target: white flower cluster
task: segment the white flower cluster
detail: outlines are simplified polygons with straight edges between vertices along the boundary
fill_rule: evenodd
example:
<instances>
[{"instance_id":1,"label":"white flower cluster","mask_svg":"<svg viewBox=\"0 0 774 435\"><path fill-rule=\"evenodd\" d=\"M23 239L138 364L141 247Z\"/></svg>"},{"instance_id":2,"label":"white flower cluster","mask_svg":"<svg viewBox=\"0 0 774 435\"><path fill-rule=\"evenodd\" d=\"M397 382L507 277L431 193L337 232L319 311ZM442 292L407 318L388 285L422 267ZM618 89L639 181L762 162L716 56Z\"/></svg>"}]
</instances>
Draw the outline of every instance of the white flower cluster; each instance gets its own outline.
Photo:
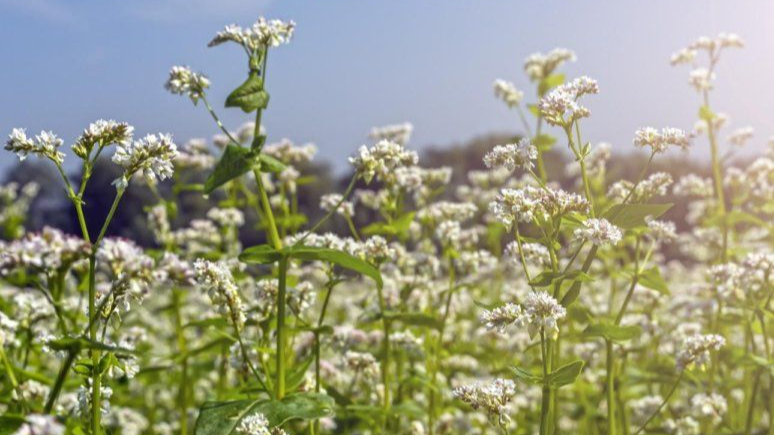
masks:
<instances>
[{"instance_id":1,"label":"white flower cluster","mask_svg":"<svg viewBox=\"0 0 774 435\"><path fill-rule=\"evenodd\" d=\"M262 413L256 413L245 416L239 423L236 429L236 432L242 435L271 435L271 432L269 428L269 422Z\"/></svg>"},{"instance_id":2,"label":"white flower cluster","mask_svg":"<svg viewBox=\"0 0 774 435\"><path fill-rule=\"evenodd\" d=\"M297 164L308 163L312 161L317 152L317 147L313 144L296 145L288 139L282 139L280 142L269 144L262 149L262 152L279 160L287 164Z\"/></svg>"},{"instance_id":3,"label":"white flower cluster","mask_svg":"<svg viewBox=\"0 0 774 435\"><path fill-rule=\"evenodd\" d=\"M283 44L287 44L291 41L295 28L295 22L291 21L273 20L267 20L262 16L249 28L244 29L236 25L228 25L213 38L208 45L211 47L219 45L226 42L234 42L243 46L250 53L255 53L260 50L270 47L276 47Z\"/></svg>"},{"instance_id":4,"label":"white flower cluster","mask_svg":"<svg viewBox=\"0 0 774 435\"><path fill-rule=\"evenodd\" d=\"M39 233L28 233L22 238L3 245L0 254L0 275L4 275L18 269L26 269L34 273L60 269L86 257L90 250L88 245L82 239L65 234L60 230L45 226Z\"/></svg>"},{"instance_id":5,"label":"white flower cluster","mask_svg":"<svg viewBox=\"0 0 774 435\"><path fill-rule=\"evenodd\" d=\"M725 345L725 338L716 334L710 334L706 335L696 334L685 339L682 348L678 354L676 360L677 370L681 371L695 367L702 369L710 360L710 351L717 351Z\"/></svg>"},{"instance_id":6,"label":"white flower cluster","mask_svg":"<svg viewBox=\"0 0 774 435\"><path fill-rule=\"evenodd\" d=\"M99 149L112 144L127 144L132 140L134 127L126 123L120 123L114 120L108 120L100 119L90 124L83 132L72 147L74 154L83 159L88 159L93 148L97 145Z\"/></svg>"},{"instance_id":7,"label":"white flower cluster","mask_svg":"<svg viewBox=\"0 0 774 435\"><path fill-rule=\"evenodd\" d=\"M150 182L162 181L173 175L173 162L178 154L177 147L169 134L161 134L157 135L151 134L139 140L126 144L120 144L112 158L113 162L124 168L124 174L113 182L119 190L125 189L134 174L141 171Z\"/></svg>"},{"instance_id":8,"label":"white flower cluster","mask_svg":"<svg viewBox=\"0 0 774 435\"><path fill-rule=\"evenodd\" d=\"M728 405L726 400L722 395L715 393L706 394L704 393L700 393L693 396L691 400L691 410L695 417L701 419L707 419L714 424L717 424L721 422L728 409Z\"/></svg>"},{"instance_id":9,"label":"white flower cluster","mask_svg":"<svg viewBox=\"0 0 774 435\"><path fill-rule=\"evenodd\" d=\"M226 208L216 208L218 207L210 209L207 213L207 218L215 222L222 227L240 227L244 225L245 221L244 214L241 210L232 207Z\"/></svg>"},{"instance_id":10,"label":"white flower cluster","mask_svg":"<svg viewBox=\"0 0 774 435\"><path fill-rule=\"evenodd\" d=\"M320 208L325 211L329 212L336 209L337 214L347 217L352 217L354 214L354 206L352 202L348 201L342 201L344 197L340 194L325 194L320 199Z\"/></svg>"},{"instance_id":11,"label":"white flower cluster","mask_svg":"<svg viewBox=\"0 0 774 435\"><path fill-rule=\"evenodd\" d=\"M357 172L366 182L370 183L375 177L379 180L383 178L387 178L391 172L401 166L405 166L416 165L418 161L418 156L416 152L408 150L398 143L385 140L381 140L370 148L364 145L360 147L358 155L349 159L349 161L355 168Z\"/></svg>"},{"instance_id":12,"label":"white flower cluster","mask_svg":"<svg viewBox=\"0 0 774 435\"><path fill-rule=\"evenodd\" d=\"M453 391L453 395L476 410L482 409L491 417L496 416L500 424L508 423L510 419L506 413L507 406L516 394L516 388L515 383L511 380L498 378L488 384L477 382L471 385L467 385L457 388Z\"/></svg>"},{"instance_id":13,"label":"white flower cluster","mask_svg":"<svg viewBox=\"0 0 774 435\"><path fill-rule=\"evenodd\" d=\"M25 417L24 421L12 435L64 435L65 431L65 426L58 421L54 415L29 414Z\"/></svg>"},{"instance_id":14,"label":"white flower cluster","mask_svg":"<svg viewBox=\"0 0 774 435\"><path fill-rule=\"evenodd\" d=\"M572 212L586 213L590 207L587 200L576 193L569 193L563 190L546 189L529 186L519 189L504 188L496 195L495 200L490 203L489 208L496 218L509 229L516 222L531 222L536 215L560 216Z\"/></svg>"},{"instance_id":15,"label":"white flower cluster","mask_svg":"<svg viewBox=\"0 0 774 435\"><path fill-rule=\"evenodd\" d=\"M585 107L578 103L579 98L588 94L598 94L599 90L597 82L589 77L583 76L571 82L556 87L540 100L538 106L542 115L550 125L563 126L568 126L579 119L590 116L590 111Z\"/></svg>"},{"instance_id":16,"label":"white flower cluster","mask_svg":"<svg viewBox=\"0 0 774 435\"><path fill-rule=\"evenodd\" d=\"M525 59L524 65L524 69L529 78L534 82L539 82L548 77L559 67L564 63L576 60L576 56L573 51L563 48L556 48L545 54L541 53L536 53L532 54Z\"/></svg>"},{"instance_id":17,"label":"white flower cluster","mask_svg":"<svg viewBox=\"0 0 774 435\"><path fill-rule=\"evenodd\" d=\"M210 170L215 166L216 158L212 153L204 139L191 139L183 145L179 151L178 155L174 162L175 166L179 168L187 168L201 171Z\"/></svg>"},{"instance_id":18,"label":"white flower cluster","mask_svg":"<svg viewBox=\"0 0 774 435\"><path fill-rule=\"evenodd\" d=\"M195 105L204 95L205 90L210 87L210 82L207 77L199 73L192 71L188 66L173 66L170 71L168 79L164 87L173 94L187 95Z\"/></svg>"},{"instance_id":19,"label":"white flower cluster","mask_svg":"<svg viewBox=\"0 0 774 435\"><path fill-rule=\"evenodd\" d=\"M714 39L704 36L699 38L687 47L680 50L672 55L670 61L671 65L688 64L694 61L699 51L703 51L707 52L712 62L716 62L720 50L727 48L740 48L744 47L744 41L736 34L723 32Z\"/></svg>"},{"instance_id":20,"label":"white flower cluster","mask_svg":"<svg viewBox=\"0 0 774 435\"><path fill-rule=\"evenodd\" d=\"M485 155L483 160L486 167L490 169L505 168L509 171L513 171L518 168L526 170L531 170L535 167L533 162L538 156L538 151L529 138L522 138L518 143L514 144L498 145Z\"/></svg>"},{"instance_id":21,"label":"white flower cluster","mask_svg":"<svg viewBox=\"0 0 774 435\"><path fill-rule=\"evenodd\" d=\"M373 127L368 136L376 142L384 140L397 143L404 146L408 143L413 132L413 125L410 123L403 123L401 124L389 125L381 127Z\"/></svg>"},{"instance_id":22,"label":"white flower cluster","mask_svg":"<svg viewBox=\"0 0 774 435\"><path fill-rule=\"evenodd\" d=\"M622 230L603 218L598 219L592 218L585 221L583 227L575 230L574 235L576 239L585 240L599 246L606 244L615 245L620 242L623 236Z\"/></svg>"},{"instance_id":23,"label":"white flower cluster","mask_svg":"<svg viewBox=\"0 0 774 435\"><path fill-rule=\"evenodd\" d=\"M753 137L754 133L754 129L750 126L746 126L735 130L726 138L729 144L739 147L743 146Z\"/></svg>"},{"instance_id":24,"label":"white flower cluster","mask_svg":"<svg viewBox=\"0 0 774 435\"><path fill-rule=\"evenodd\" d=\"M512 303L506 303L505 305L489 310L485 310L481 317L481 320L485 325L488 330L495 330L501 334L505 334L506 328L511 325L523 326L526 319L520 305Z\"/></svg>"},{"instance_id":25,"label":"white flower cluster","mask_svg":"<svg viewBox=\"0 0 774 435\"><path fill-rule=\"evenodd\" d=\"M524 93L516 88L516 87L513 83L500 79L494 81L493 87L495 96L500 99L510 108L518 106L523 99Z\"/></svg>"},{"instance_id":26,"label":"white flower cluster","mask_svg":"<svg viewBox=\"0 0 774 435\"><path fill-rule=\"evenodd\" d=\"M25 129L18 128L14 128L7 141L5 147L6 150L16 153L21 161L25 160L27 156L31 154L43 158L48 158L58 165L62 163L64 159L64 154L59 149L64 142L50 131L43 131L33 139L26 136Z\"/></svg>"},{"instance_id":27,"label":"white flower cluster","mask_svg":"<svg viewBox=\"0 0 774 435\"><path fill-rule=\"evenodd\" d=\"M650 147L653 153L656 154L665 152L671 146L675 146L686 150L690 145L690 137L682 130L675 128L664 128L660 131L651 127L647 127L639 129L635 133L635 137L633 141L634 145L640 147Z\"/></svg>"},{"instance_id":28,"label":"white flower cluster","mask_svg":"<svg viewBox=\"0 0 774 435\"><path fill-rule=\"evenodd\" d=\"M534 337L537 333L544 332L550 337L555 337L558 333L558 321L566 316L566 309L552 296L545 292L532 291L527 296L522 306L510 303L494 309L484 311L481 320L489 330L496 330L502 334L509 325L520 327L527 326L530 337Z\"/></svg>"},{"instance_id":29,"label":"white flower cluster","mask_svg":"<svg viewBox=\"0 0 774 435\"><path fill-rule=\"evenodd\" d=\"M703 178L695 174L688 174L677 181L673 188L673 194L677 196L694 196L700 198L711 198L714 194L714 187L711 178Z\"/></svg>"},{"instance_id":30,"label":"white flower cluster","mask_svg":"<svg viewBox=\"0 0 774 435\"><path fill-rule=\"evenodd\" d=\"M223 263L216 263L202 259L197 259L194 264L197 280L207 289L210 299L220 310L222 314L230 318L238 330L242 329L246 319L241 298L239 294L238 289L230 270Z\"/></svg>"},{"instance_id":31,"label":"white flower cluster","mask_svg":"<svg viewBox=\"0 0 774 435\"><path fill-rule=\"evenodd\" d=\"M347 351L344 356L347 367L352 370L362 373L373 380L378 377L380 369L379 364L374 356L369 353L351 351Z\"/></svg>"}]
</instances>

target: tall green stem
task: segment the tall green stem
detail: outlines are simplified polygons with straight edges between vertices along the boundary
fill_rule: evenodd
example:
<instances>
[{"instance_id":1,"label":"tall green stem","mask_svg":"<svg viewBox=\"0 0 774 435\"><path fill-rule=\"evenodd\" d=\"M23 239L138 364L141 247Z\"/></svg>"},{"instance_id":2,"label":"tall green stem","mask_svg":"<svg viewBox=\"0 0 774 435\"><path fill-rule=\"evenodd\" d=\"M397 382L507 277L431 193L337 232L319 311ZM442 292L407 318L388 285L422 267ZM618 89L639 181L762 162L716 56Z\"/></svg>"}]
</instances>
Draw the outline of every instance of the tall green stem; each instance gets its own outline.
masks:
<instances>
[{"instance_id":1,"label":"tall green stem","mask_svg":"<svg viewBox=\"0 0 774 435\"><path fill-rule=\"evenodd\" d=\"M616 431L615 414L615 393L614 370L614 350L612 341L606 339L606 376L607 384L606 388L607 398L607 413L608 435L615 435Z\"/></svg>"},{"instance_id":2,"label":"tall green stem","mask_svg":"<svg viewBox=\"0 0 774 435\"><path fill-rule=\"evenodd\" d=\"M279 286L277 298L277 347L276 352L277 356L276 365L276 399L281 400L285 394L285 368L286 358L285 353L287 344L287 340L285 326L286 306L285 302L286 296L287 258L283 257L279 262Z\"/></svg>"}]
</instances>

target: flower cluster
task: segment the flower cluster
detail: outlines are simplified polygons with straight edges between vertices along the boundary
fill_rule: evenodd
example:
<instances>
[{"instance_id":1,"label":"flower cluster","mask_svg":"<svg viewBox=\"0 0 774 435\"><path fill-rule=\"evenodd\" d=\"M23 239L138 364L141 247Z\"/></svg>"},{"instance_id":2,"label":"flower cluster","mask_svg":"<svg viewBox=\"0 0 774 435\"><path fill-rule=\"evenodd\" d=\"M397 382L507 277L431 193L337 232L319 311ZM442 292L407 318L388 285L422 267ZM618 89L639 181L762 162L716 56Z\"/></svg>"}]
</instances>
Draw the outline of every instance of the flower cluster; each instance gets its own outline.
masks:
<instances>
[{"instance_id":1,"label":"flower cluster","mask_svg":"<svg viewBox=\"0 0 774 435\"><path fill-rule=\"evenodd\" d=\"M210 41L209 46L212 47L228 42L234 42L243 46L249 53L254 53L261 49L287 44L291 41L295 28L295 22L291 21L273 20L268 20L261 16L251 27L244 29L236 25L228 25L221 31Z\"/></svg>"},{"instance_id":2,"label":"flower cluster","mask_svg":"<svg viewBox=\"0 0 774 435\"><path fill-rule=\"evenodd\" d=\"M664 128L660 131L651 127L647 127L639 129L635 133L635 137L633 141L634 145L642 148L649 147L654 154L663 153L671 146L687 149L690 145L690 137L682 130L675 128Z\"/></svg>"},{"instance_id":3,"label":"flower cluster","mask_svg":"<svg viewBox=\"0 0 774 435\"><path fill-rule=\"evenodd\" d=\"M534 166L533 161L537 158L538 154L537 148L532 144L529 138L524 138L515 144L498 145L491 151L485 155L484 162L487 168L494 169L503 167L510 171L514 171L517 168L531 170Z\"/></svg>"},{"instance_id":4,"label":"flower cluster","mask_svg":"<svg viewBox=\"0 0 774 435\"><path fill-rule=\"evenodd\" d=\"M170 134L161 134L157 135L151 134L139 140L126 144L120 144L112 158L113 162L121 166L124 170L122 177L116 179L114 183L119 190L125 190L134 174L141 171L150 182L162 181L173 175L173 162L178 154L177 147Z\"/></svg>"},{"instance_id":5,"label":"flower cluster","mask_svg":"<svg viewBox=\"0 0 774 435\"><path fill-rule=\"evenodd\" d=\"M210 85L209 79L205 76L199 73L192 71L189 67L183 66L173 66L170 71L168 79L164 87L173 94L187 95L195 105L204 95L205 91Z\"/></svg>"},{"instance_id":6,"label":"flower cluster","mask_svg":"<svg viewBox=\"0 0 774 435\"><path fill-rule=\"evenodd\" d=\"M64 142L50 131L41 131L41 133L33 138L28 138L24 129L14 128L7 141L5 147L6 150L16 153L22 162L30 154L49 159L58 165L62 164L64 160L64 154L59 149Z\"/></svg>"}]
</instances>

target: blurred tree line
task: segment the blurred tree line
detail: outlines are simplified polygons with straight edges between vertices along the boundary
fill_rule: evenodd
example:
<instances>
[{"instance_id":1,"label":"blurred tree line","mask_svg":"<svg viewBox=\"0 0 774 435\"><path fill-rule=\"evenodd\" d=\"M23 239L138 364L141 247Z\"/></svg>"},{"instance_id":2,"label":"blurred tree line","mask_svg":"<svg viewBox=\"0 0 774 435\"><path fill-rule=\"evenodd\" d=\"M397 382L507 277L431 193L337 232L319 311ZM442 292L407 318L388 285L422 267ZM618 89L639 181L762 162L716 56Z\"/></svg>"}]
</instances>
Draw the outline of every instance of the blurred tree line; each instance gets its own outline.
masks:
<instances>
[{"instance_id":1,"label":"blurred tree line","mask_svg":"<svg viewBox=\"0 0 774 435\"><path fill-rule=\"evenodd\" d=\"M74 209L67 199L60 177L48 162L29 159L18 164L6 172L3 183L16 182L22 185L34 181L40 185L40 192L31 204L25 225L28 231L36 231L47 225L72 234L80 233ZM512 141L512 136L494 134L476 138L466 143L425 148L420 155L420 164L424 167L450 167L453 171L452 181L445 195L452 200L457 186L466 183L468 171L484 169L482 157L496 145ZM159 202L151 190L135 180L128 190L108 231L109 235L129 238L144 246L154 245L153 235L147 230L146 208ZM324 215L319 206L320 197L326 193L343 192L351 177L351 173L335 174L329 163L321 162L297 168L302 174L312 176L312 181L299 186L299 209L313 223ZM102 222L107 214L115 194L115 187L110 183L120 175L120 168L104 157L98 163L86 193L84 207L91 231L96 233L98 223ZM206 213L225 198L220 191L207 198L197 191L177 192L177 215L172 223L173 229L186 226L191 220L205 218ZM708 164L698 162L686 154L673 157L662 157L654 161L650 173L661 171L671 174L675 180L688 173L710 176ZM646 156L629 152L617 152L613 148L613 155L607 166L608 182L636 177L646 162ZM545 164L551 179L557 181L566 189L573 189L574 179L565 173L565 167L570 161L570 155L557 148L545 154ZM256 230L258 222L256 215L248 211L240 236L245 246L263 242L263 232ZM673 202L674 206L664 218L673 220L680 231L688 227L683 219L687 212L687 206L679 198L667 197L664 202ZM331 219L322 230L347 234L346 225L341 219ZM166 198L171 198L170 183L159 185L159 193ZM204 182L208 174L201 173L192 175L190 183ZM355 217L359 221L367 221L376 217L363 213Z\"/></svg>"}]
</instances>

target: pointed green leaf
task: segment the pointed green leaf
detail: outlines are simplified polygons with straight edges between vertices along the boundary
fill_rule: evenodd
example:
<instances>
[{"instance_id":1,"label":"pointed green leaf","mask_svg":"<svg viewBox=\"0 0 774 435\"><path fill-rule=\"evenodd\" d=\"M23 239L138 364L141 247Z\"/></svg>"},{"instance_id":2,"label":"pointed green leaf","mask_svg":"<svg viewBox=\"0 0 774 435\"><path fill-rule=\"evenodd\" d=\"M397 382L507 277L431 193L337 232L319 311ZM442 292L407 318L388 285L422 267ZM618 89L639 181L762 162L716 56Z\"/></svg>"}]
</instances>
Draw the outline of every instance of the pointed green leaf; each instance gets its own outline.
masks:
<instances>
[{"instance_id":1,"label":"pointed green leaf","mask_svg":"<svg viewBox=\"0 0 774 435\"><path fill-rule=\"evenodd\" d=\"M649 217L656 219L672 207L671 203L666 204L619 204L615 205L605 212L603 217L623 230L627 230L646 225L645 217Z\"/></svg>"},{"instance_id":2,"label":"pointed green leaf","mask_svg":"<svg viewBox=\"0 0 774 435\"><path fill-rule=\"evenodd\" d=\"M10 435L15 433L19 428L26 420L24 416L20 415L12 414L7 414L0 416L0 435Z\"/></svg>"},{"instance_id":3,"label":"pointed green leaf","mask_svg":"<svg viewBox=\"0 0 774 435\"><path fill-rule=\"evenodd\" d=\"M512 367L512 371L516 377L528 383L537 385L541 385L543 382L543 377L532 374L530 371L519 367Z\"/></svg>"},{"instance_id":4,"label":"pointed green leaf","mask_svg":"<svg viewBox=\"0 0 774 435\"><path fill-rule=\"evenodd\" d=\"M634 325L628 326L623 326L617 325L607 322L600 322L589 325L583 332L583 336L590 337L599 337L616 342L628 341L642 334L642 329L638 326Z\"/></svg>"},{"instance_id":5,"label":"pointed green leaf","mask_svg":"<svg viewBox=\"0 0 774 435\"><path fill-rule=\"evenodd\" d=\"M583 360L578 360L558 368L548 376L548 384L553 387L557 388L574 383L582 371L584 364Z\"/></svg>"},{"instance_id":6,"label":"pointed green leaf","mask_svg":"<svg viewBox=\"0 0 774 435\"><path fill-rule=\"evenodd\" d=\"M279 160L271 156L262 153L258 156L261 166L261 172L279 173L286 169L286 165Z\"/></svg>"},{"instance_id":7,"label":"pointed green leaf","mask_svg":"<svg viewBox=\"0 0 774 435\"><path fill-rule=\"evenodd\" d=\"M332 416L333 412L334 402L332 398L324 394L312 393L300 393L287 396L280 401L272 400L244 400L224 402L207 402L201 407L194 431L194 435L233 435L238 433L237 429L244 418L261 413L268 421L271 429L291 420L312 420Z\"/></svg>"},{"instance_id":8,"label":"pointed green leaf","mask_svg":"<svg viewBox=\"0 0 774 435\"><path fill-rule=\"evenodd\" d=\"M204 187L204 193L209 194L217 188L230 181L245 174L254 168L255 162L251 151L234 144L230 144L226 148L221 158L206 181Z\"/></svg>"},{"instance_id":9,"label":"pointed green leaf","mask_svg":"<svg viewBox=\"0 0 774 435\"><path fill-rule=\"evenodd\" d=\"M326 248L322 248L305 246L296 246L284 250L285 254L289 257L307 261L322 261L332 263L366 276L374 280L380 288L382 285L382 279L379 271L376 267L361 259L353 256L343 251Z\"/></svg>"},{"instance_id":10,"label":"pointed green leaf","mask_svg":"<svg viewBox=\"0 0 774 435\"><path fill-rule=\"evenodd\" d=\"M663 294L670 294L667 283L662 276L658 266L654 266L640 273L638 281L642 286L655 290Z\"/></svg>"},{"instance_id":11,"label":"pointed green leaf","mask_svg":"<svg viewBox=\"0 0 774 435\"><path fill-rule=\"evenodd\" d=\"M441 329L441 321L435 317L428 314L416 312L391 312L389 311L384 313L384 318L393 321L398 321L406 325L413 326L420 326L429 327L435 329Z\"/></svg>"},{"instance_id":12,"label":"pointed green leaf","mask_svg":"<svg viewBox=\"0 0 774 435\"><path fill-rule=\"evenodd\" d=\"M225 107L239 107L246 113L254 112L258 109L263 109L267 107L269 100L269 96L263 87L263 81L256 71L252 71L249 75L248 79L238 87L227 97Z\"/></svg>"},{"instance_id":13,"label":"pointed green leaf","mask_svg":"<svg viewBox=\"0 0 774 435\"><path fill-rule=\"evenodd\" d=\"M278 251L269 245L259 245L247 248L238 256L239 260L245 263L256 264L272 264L280 260L283 256L282 252Z\"/></svg>"}]
</instances>

